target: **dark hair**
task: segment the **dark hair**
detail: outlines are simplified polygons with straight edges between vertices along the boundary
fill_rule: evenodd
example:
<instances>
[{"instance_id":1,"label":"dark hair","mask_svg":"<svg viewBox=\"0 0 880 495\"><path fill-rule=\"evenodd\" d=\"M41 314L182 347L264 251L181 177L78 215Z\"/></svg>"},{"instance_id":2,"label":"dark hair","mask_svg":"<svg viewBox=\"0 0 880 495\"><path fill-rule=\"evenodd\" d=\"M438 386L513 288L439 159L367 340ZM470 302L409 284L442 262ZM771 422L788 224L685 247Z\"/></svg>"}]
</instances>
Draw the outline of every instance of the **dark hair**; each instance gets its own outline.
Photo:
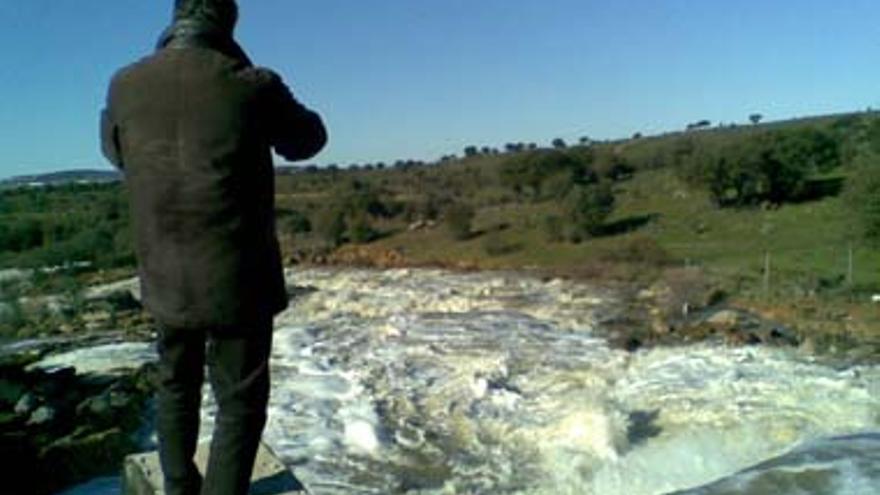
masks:
<instances>
[{"instance_id":1,"label":"dark hair","mask_svg":"<svg viewBox=\"0 0 880 495\"><path fill-rule=\"evenodd\" d=\"M238 19L238 7L235 0L175 0L174 15L174 20L177 21L185 19L209 22L215 24L224 29L233 30Z\"/></svg>"}]
</instances>

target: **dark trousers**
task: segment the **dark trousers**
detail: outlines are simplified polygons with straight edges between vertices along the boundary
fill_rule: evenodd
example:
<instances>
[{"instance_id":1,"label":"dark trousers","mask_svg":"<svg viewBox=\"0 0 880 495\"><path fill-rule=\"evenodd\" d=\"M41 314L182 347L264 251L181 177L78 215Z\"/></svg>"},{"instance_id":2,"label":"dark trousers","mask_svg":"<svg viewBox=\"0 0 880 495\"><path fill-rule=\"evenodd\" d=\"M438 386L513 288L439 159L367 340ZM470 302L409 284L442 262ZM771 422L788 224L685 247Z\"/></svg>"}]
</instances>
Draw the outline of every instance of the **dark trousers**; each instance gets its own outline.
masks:
<instances>
[{"instance_id":1,"label":"dark trousers","mask_svg":"<svg viewBox=\"0 0 880 495\"><path fill-rule=\"evenodd\" d=\"M272 334L272 318L267 318L246 328L239 328L234 331L179 329L159 325L159 378L157 424L160 457L167 495L245 495L248 491L253 465L266 419L266 411L269 393L269 362ZM193 458L197 447L202 388L206 363L208 368L208 377L218 407L207 468L203 479L197 470Z\"/></svg>"}]
</instances>

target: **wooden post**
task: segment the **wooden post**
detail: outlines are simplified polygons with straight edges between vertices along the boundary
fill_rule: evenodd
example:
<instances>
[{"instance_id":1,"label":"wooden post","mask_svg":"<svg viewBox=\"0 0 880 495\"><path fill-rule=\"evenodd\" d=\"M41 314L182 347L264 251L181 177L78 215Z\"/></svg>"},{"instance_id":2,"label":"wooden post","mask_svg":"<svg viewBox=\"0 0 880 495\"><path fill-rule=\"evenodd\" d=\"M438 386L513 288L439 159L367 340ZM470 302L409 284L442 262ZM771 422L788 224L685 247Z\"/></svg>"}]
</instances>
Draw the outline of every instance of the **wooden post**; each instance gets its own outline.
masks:
<instances>
[{"instance_id":1,"label":"wooden post","mask_svg":"<svg viewBox=\"0 0 880 495\"><path fill-rule=\"evenodd\" d=\"M770 282L771 259L769 251L765 251L764 264L764 268L763 287L765 296L769 296Z\"/></svg>"}]
</instances>

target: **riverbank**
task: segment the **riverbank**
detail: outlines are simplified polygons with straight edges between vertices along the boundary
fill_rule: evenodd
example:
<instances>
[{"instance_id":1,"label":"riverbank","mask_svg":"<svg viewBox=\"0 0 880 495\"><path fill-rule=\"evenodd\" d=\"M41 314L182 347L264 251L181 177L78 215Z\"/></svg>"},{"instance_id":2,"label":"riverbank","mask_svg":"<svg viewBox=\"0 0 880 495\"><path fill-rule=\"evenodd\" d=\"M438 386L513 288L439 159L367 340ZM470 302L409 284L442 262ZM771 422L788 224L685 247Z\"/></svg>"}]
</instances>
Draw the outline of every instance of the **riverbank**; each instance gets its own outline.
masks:
<instances>
[{"instance_id":1,"label":"riverbank","mask_svg":"<svg viewBox=\"0 0 880 495\"><path fill-rule=\"evenodd\" d=\"M731 286L730 276L695 266L686 267L660 262L653 256L619 254L619 260L598 259L591 262L571 265L524 265L479 256L469 258L450 253L449 257L426 258L422 255L412 256L409 250L399 247L389 248L384 242L357 246L347 245L329 253L317 254L300 251L288 259L290 263L307 268L314 267L385 269L439 269L460 273L483 272L505 272L544 280L561 279L601 287L614 295L621 309L617 318L607 321L607 328L613 329L610 339L621 348L634 350L644 346L689 344L706 341L727 345L751 345L760 344L800 346L807 352L819 357L850 362L880 362L880 306L864 297L803 295L789 296L737 290Z\"/></svg>"}]
</instances>

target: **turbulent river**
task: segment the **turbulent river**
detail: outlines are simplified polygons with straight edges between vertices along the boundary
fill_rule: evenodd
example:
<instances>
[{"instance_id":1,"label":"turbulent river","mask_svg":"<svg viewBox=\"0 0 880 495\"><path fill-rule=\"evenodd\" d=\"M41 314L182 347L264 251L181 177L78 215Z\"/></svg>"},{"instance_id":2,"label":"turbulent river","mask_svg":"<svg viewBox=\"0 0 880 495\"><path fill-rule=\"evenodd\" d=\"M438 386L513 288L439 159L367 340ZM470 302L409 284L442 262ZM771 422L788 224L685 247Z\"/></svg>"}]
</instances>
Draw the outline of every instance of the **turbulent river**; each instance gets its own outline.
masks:
<instances>
[{"instance_id":1,"label":"turbulent river","mask_svg":"<svg viewBox=\"0 0 880 495\"><path fill-rule=\"evenodd\" d=\"M880 483L880 434L880 389L880 368L823 365L796 350L764 347L732 348L707 344L626 352L612 349L596 330L603 317L614 310L615 301L588 285L494 273L462 274L424 270L365 271L298 270L288 273L289 281L302 289L289 310L278 316L272 358L273 386L265 440L317 494L501 494L656 495L677 492L692 494L876 494ZM142 348L124 344L53 358L97 371L108 363L149 359ZM208 438L215 408L206 389L202 432Z\"/></svg>"}]
</instances>

